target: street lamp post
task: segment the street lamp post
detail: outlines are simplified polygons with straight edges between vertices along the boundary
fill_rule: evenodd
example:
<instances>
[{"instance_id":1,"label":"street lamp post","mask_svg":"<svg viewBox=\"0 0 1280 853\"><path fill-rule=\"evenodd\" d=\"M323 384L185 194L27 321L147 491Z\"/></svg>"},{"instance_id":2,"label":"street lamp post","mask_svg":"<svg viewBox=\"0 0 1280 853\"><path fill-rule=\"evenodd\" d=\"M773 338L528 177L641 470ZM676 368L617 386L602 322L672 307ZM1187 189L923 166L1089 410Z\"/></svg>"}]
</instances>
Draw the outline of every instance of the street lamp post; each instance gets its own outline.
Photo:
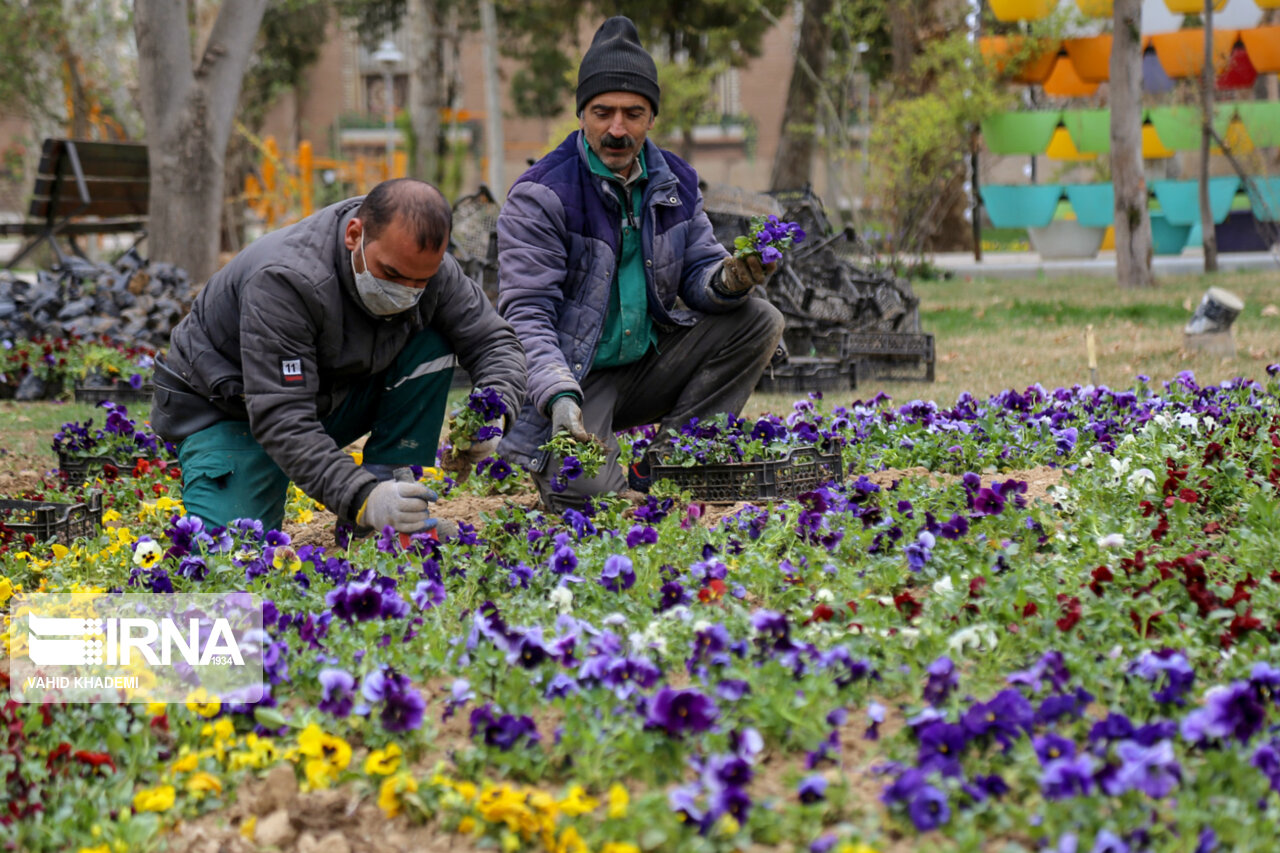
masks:
<instances>
[{"instance_id":1,"label":"street lamp post","mask_svg":"<svg viewBox=\"0 0 1280 853\"><path fill-rule=\"evenodd\" d=\"M392 40L385 38L371 58L382 68L384 87L384 104L386 139L386 172L388 179L393 176L395 142L394 111L394 91L393 70L405 59Z\"/></svg>"}]
</instances>

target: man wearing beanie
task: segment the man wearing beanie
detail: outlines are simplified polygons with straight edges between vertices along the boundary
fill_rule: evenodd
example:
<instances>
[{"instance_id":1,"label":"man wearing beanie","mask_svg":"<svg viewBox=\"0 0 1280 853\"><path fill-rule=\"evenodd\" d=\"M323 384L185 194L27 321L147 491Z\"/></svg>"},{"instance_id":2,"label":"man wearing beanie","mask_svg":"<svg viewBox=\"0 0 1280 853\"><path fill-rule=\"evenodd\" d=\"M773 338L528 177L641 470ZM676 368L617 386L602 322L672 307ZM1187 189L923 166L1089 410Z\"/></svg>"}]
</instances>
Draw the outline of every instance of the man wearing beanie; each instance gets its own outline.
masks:
<instances>
[{"instance_id":1,"label":"man wearing beanie","mask_svg":"<svg viewBox=\"0 0 1280 853\"><path fill-rule=\"evenodd\" d=\"M695 418L705 419L724 412L739 414L782 337L783 319L778 309L749 293L772 273L772 265L732 258L716 240L703 207L696 172L685 162L646 138L659 111L660 93L655 62L642 46L633 21L613 16L598 29L580 65L576 103L581 128L521 176L510 191L498 221L500 313L512 324L526 349L529 399L499 448L504 458L529 468L546 504L553 509L582 503L587 496L626 490L629 481L618 462L617 430L658 422L662 436ZM558 495L550 487L560 464L538 449L561 430L582 441L597 435L609 449L608 461L596 478L579 477ZM632 488L648 489L648 466L642 463L629 473Z\"/></svg>"}]
</instances>

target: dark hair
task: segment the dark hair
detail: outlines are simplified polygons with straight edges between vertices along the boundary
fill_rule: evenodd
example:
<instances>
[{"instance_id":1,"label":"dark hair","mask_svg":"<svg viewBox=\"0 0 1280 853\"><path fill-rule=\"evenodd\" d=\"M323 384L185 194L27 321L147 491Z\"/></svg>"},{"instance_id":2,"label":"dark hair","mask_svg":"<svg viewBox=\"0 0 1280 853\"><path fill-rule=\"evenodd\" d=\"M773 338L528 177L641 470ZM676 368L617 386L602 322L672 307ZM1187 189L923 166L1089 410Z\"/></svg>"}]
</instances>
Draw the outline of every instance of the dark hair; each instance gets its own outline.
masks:
<instances>
[{"instance_id":1,"label":"dark hair","mask_svg":"<svg viewBox=\"0 0 1280 853\"><path fill-rule=\"evenodd\" d=\"M398 217L403 218L407 227L414 232L418 248L437 250L448 241L452 225L451 207L440 191L429 183L410 178L396 178L377 184L365 197L356 213L363 226L366 241L376 240L384 228Z\"/></svg>"}]
</instances>

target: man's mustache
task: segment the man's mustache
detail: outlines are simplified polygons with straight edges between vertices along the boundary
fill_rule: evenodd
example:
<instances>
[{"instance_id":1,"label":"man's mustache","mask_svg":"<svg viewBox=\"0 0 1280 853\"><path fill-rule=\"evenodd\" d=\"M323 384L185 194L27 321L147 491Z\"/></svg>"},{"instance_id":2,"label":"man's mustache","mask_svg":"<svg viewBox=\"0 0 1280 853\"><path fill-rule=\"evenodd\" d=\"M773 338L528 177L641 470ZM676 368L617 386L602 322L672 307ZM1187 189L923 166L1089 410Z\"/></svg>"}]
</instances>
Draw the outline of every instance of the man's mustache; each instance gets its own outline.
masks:
<instances>
[{"instance_id":1,"label":"man's mustache","mask_svg":"<svg viewBox=\"0 0 1280 853\"><path fill-rule=\"evenodd\" d=\"M607 134L601 137L601 143L602 147L612 149L625 150L633 146L633 140L628 136L617 137Z\"/></svg>"}]
</instances>

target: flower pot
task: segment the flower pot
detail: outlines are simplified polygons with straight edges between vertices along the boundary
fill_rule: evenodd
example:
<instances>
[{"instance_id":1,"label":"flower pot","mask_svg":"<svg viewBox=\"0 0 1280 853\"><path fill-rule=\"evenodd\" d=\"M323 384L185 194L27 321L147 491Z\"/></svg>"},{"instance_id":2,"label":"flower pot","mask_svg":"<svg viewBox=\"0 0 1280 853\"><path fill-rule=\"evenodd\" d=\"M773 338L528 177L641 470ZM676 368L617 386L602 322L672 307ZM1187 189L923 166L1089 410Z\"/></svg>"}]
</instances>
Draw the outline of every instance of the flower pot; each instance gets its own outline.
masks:
<instances>
[{"instance_id":1,"label":"flower pot","mask_svg":"<svg viewBox=\"0 0 1280 853\"><path fill-rule=\"evenodd\" d=\"M980 187L980 194L988 215L995 228L1025 228L1046 226L1051 222L1062 193L1062 186L1057 184L1041 185L1009 185L985 184Z\"/></svg>"},{"instance_id":2,"label":"flower pot","mask_svg":"<svg viewBox=\"0 0 1280 853\"><path fill-rule=\"evenodd\" d=\"M1199 182L1195 180L1161 180L1151 182L1151 188L1160 205L1161 211L1170 223L1180 225L1190 225L1200 219L1199 198ZM1231 176L1210 178L1209 185L1210 209L1214 223L1222 223L1230 211L1232 201L1240 185L1239 177Z\"/></svg>"},{"instance_id":3,"label":"flower pot","mask_svg":"<svg viewBox=\"0 0 1280 853\"><path fill-rule=\"evenodd\" d=\"M1105 228L1114 222L1114 190L1111 182L1088 184L1069 184L1065 186L1065 192L1079 223L1084 226Z\"/></svg>"},{"instance_id":4,"label":"flower pot","mask_svg":"<svg viewBox=\"0 0 1280 853\"><path fill-rule=\"evenodd\" d=\"M1254 178L1250 185L1246 187L1255 220L1260 221L1275 221L1280 220L1280 178Z\"/></svg>"},{"instance_id":5,"label":"flower pot","mask_svg":"<svg viewBox=\"0 0 1280 853\"><path fill-rule=\"evenodd\" d=\"M1105 154L1110 152L1110 111L1106 109L1090 109L1086 110L1067 110L1062 113L1062 121L1078 151L1085 153Z\"/></svg>"},{"instance_id":6,"label":"flower pot","mask_svg":"<svg viewBox=\"0 0 1280 853\"><path fill-rule=\"evenodd\" d=\"M1257 223L1252 210L1232 211L1220 222L1215 225L1215 235L1218 251L1225 253L1254 252L1264 252L1270 249L1267 241L1258 230Z\"/></svg>"},{"instance_id":7,"label":"flower pot","mask_svg":"<svg viewBox=\"0 0 1280 853\"><path fill-rule=\"evenodd\" d=\"M1084 81L1078 74L1069 56L1060 56L1055 64L1052 72L1043 85L1044 94L1056 97L1085 97L1092 96L1097 91L1099 83Z\"/></svg>"},{"instance_id":8,"label":"flower pot","mask_svg":"<svg viewBox=\"0 0 1280 853\"><path fill-rule=\"evenodd\" d=\"M1028 228L1031 245L1044 260L1091 258L1095 257L1100 249L1106 230L1105 226L1099 227L1084 226L1073 220L1057 220L1044 228Z\"/></svg>"},{"instance_id":9,"label":"flower pot","mask_svg":"<svg viewBox=\"0 0 1280 853\"><path fill-rule=\"evenodd\" d=\"M1113 0L1075 0L1080 11L1085 17L1100 18L1111 18L1114 13Z\"/></svg>"},{"instance_id":10,"label":"flower pot","mask_svg":"<svg viewBox=\"0 0 1280 853\"><path fill-rule=\"evenodd\" d=\"M1272 101L1268 102L1241 102L1234 105L1240 120L1254 145L1264 147L1280 145L1280 102Z\"/></svg>"},{"instance_id":11,"label":"flower pot","mask_svg":"<svg viewBox=\"0 0 1280 853\"><path fill-rule=\"evenodd\" d=\"M1238 33L1253 66L1258 73L1271 73L1280 72L1280 24L1243 29ZM1275 8L1280 8L1280 0L1276 0ZM1258 6L1264 6L1259 1Z\"/></svg>"},{"instance_id":12,"label":"flower pot","mask_svg":"<svg viewBox=\"0 0 1280 853\"><path fill-rule=\"evenodd\" d=\"M1050 16L1056 7L1058 0L991 0L990 5L991 11L998 20L1005 22L1010 22L1024 20L1037 20Z\"/></svg>"},{"instance_id":13,"label":"flower pot","mask_svg":"<svg viewBox=\"0 0 1280 853\"><path fill-rule=\"evenodd\" d=\"M1201 116L1199 107L1178 105L1155 107L1148 109L1148 117L1157 134L1162 145L1171 151L1199 151L1201 144ZM1230 108L1219 107L1214 114L1214 129L1221 136L1226 133L1231 121Z\"/></svg>"},{"instance_id":14,"label":"flower pot","mask_svg":"<svg viewBox=\"0 0 1280 853\"><path fill-rule=\"evenodd\" d=\"M1204 31L1200 27L1152 35L1150 39L1163 70L1171 78L1175 79L1198 76L1204 67ZM1226 68L1232 48L1237 38L1237 30L1213 30L1213 45L1215 73L1219 73ZM1204 11L1202 3L1199 10Z\"/></svg>"},{"instance_id":15,"label":"flower pot","mask_svg":"<svg viewBox=\"0 0 1280 853\"><path fill-rule=\"evenodd\" d=\"M1060 126L1055 129L1051 140L1045 154L1051 159L1070 162L1087 162L1096 160L1099 155L1092 153L1081 153L1076 147L1065 127Z\"/></svg>"},{"instance_id":16,"label":"flower pot","mask_svg":"<svg viewBox=\"0 0 1280 853\"><path fill-rule=\"evenodd\" d=\"M981 121L983 139L989 151L996 154L1039 154L1045 152L1050 143L1060 119L1060 113L1056 111L1034 112L1000 112Z\"/></svg>"},{"instance_id":17,"label":"flower pot","mask_svg":"<svg viewBox=\"0 0 1280 853\"><path fill-rule=\"evenodd\" d=\"M1113 37L1110 33L1091 37L1068 39L1064 41L1064 46L1077 74L1083 81L1097 83L1109 81L1109 68Z\"/></svg>"},{"instance_id":18,"label":"flower pot","mask_svg":"<svg viewBox=\"0 0 1280 853\"><path fill-rule=\"evenodd\" d=\"M1029 84L1042 84L1053 71L1057 54L1057 44L1047 40L1040 40L1028 49L1026 40L1018 37L986 36L979 39L979 51L986 62L998 75L1007 76L1011 81ZM1014 56L1023 56L1015 71L1006 72Z\"/></svg>"},{"instance_id":19,"label":"flower pot","mask_svg":"<svg viewBox=\"0 0 1280 853\"><path fill-rule=\"evenodd\" d=\"M1170 223L1162 213L1151 213L1150 218L1153 242L1153 250L1156 255L1180 255L1187 244L1191 229L1190 225L1184 224L1177 225Z\"/></svg>"}]
</instances>

